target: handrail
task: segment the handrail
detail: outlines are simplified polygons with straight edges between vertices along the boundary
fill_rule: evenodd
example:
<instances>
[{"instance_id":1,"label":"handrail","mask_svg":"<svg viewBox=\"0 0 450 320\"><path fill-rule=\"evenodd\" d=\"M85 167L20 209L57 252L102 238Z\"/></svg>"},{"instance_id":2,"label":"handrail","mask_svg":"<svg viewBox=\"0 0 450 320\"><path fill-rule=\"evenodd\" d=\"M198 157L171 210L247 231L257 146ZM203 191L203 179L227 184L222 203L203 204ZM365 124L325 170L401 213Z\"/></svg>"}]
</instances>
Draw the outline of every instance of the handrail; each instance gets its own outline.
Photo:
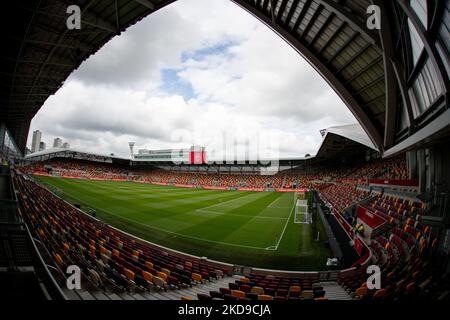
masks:
<instances>
[{"instance_id":1,"label":"handrail","mask_svg":"<svg viewBox=\"0 0 450 320\"><path fill-rule=\"evenodd\" d=\"M43 268L44 274L46 278L50 283L53 294L57 295L52 297L54 298L65 300L68 300L67 297L62 290L54 278L49 269L38 249L29 229L27 225L25 223L24 225L27 232L36 255L40 264L39 266ZM48 289L46 285L45 287L47 289Z\"/></svg>"}]
</instances>

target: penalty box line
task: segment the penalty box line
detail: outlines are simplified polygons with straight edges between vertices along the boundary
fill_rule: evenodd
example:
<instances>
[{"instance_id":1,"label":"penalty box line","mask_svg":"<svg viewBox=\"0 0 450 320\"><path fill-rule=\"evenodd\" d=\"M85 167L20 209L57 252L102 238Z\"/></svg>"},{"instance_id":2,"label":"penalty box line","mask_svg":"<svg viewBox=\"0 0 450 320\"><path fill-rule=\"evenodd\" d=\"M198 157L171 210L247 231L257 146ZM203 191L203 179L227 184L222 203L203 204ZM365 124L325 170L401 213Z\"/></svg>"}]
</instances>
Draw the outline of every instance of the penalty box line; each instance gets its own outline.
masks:
<instances>
[{"instance_id":1,"label":"penalty box line","mask_svg":"<svg viewBox=\"0 0 450 320\"><path fill-rule=\"evenodd\" d=\"M291 210L289 215L285 224L281 235L278 241L274 247L267 247L266 250L274 250L274 251L278 250L278 247L281 242L281 241L283 237L288 224L291 219L292 214L294 210L296 202L295 196L295 192L294 194L294 203Z\"/></svg>"},{"instance_id":2,"label":"penalty box line","mask_svg":"<svg viewBox=\"0 0 450 320\"><path fill-rule=\"evenodd\" d=\"M290 206L277 206L273 205L284 197L281 196L279 197L270 203L267 207L268 208L285 209L290 208Z\"/></svg>"}]
</instances>

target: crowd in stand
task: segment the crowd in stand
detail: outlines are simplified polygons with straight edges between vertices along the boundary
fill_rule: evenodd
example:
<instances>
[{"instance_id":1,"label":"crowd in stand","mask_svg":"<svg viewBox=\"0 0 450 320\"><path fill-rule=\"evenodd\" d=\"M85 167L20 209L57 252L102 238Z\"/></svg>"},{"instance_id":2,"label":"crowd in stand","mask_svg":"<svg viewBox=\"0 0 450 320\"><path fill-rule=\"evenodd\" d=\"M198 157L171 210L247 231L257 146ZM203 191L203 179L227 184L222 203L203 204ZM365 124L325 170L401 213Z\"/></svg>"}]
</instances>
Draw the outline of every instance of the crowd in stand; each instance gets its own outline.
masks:
<instances>
[{"instance_id":1,"label":"crowd in stand","mask_svg":"<svg viewBox=\"0 0 450 320\"><path fill-rule=\"evenodd\" d=\"M51 173L52 175L65 176L84 178L111 179L133 179L135 175L134 174L129 167L120 166L115 164L89 161L83 160L61 159L52 159L45 162L36 163L23 167L23 171L30 173L38 172L41 173Z\"/></svg>"},{"instance_id":2,"label":"crowd in stand","mask_svg":"<svg viewBox=\"0 0 450 320\"><path fill-rule=\"evenodd\" d=\"M375 178L382 179L403 180L409 178L405 155L403 154L395 157L390 158L386 159L376 159L371 161L354 172L350 175L356 178Z\"/></svg>"},{"instance_id":3,"label":"crowd in stand","mask_svg":"<svg viewBox=\"0 0 450 320\"><path fill-rule=\"evenodd\" d=\"M339 212L342 212L343 210L351 205L359 202L365 198L370 194L366 191L358 190L357 187L358 180L347 180L344 182L333 184L328 187L321 190L321 197L329 203L335 209Z\"/></svg>"},{"instance_id":4,"label":"crowd in stand","mask_svg":"<svg viewBox=\"0 0 450 320\"><path fill-rule=\"evenodd\" d=\"M342 179L343 177L364 178L403 179L407 178L406 162L402 156L389 159L380 159L372 161L357 168L349 167L330 169L317 167L311 172L306 173L296 169L278 172L274 175L223 173L178 172L159 169L147 169L135 170L129 167L115 164L72 159L52 159L45 162L36 163L23 167L22 171L29 173L39 172L53 175L95 179L123 179L133 181L195 185L237 188L304 188L313 187L321 189L327 186L326 182ZM335 188L331 188L328 192L332 193Z\"/></svg>"}]
</instances>

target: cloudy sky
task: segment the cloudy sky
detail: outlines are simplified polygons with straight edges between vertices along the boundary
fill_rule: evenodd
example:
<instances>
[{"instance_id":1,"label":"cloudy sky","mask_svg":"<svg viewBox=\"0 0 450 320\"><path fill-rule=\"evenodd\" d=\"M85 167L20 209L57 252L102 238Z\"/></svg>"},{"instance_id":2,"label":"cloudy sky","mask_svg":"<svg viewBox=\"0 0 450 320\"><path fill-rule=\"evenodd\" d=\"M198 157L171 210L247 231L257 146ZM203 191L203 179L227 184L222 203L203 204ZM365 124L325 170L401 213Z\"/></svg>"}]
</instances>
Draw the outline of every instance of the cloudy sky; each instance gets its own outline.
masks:
<instances>
[{"instance_id":1,"label":"cloudy sky","mask_svg":"<svg viewBox=\"0 0 450 320\"><path fill-rule=\"evenodd\" d=\"M32 131L39 128L43 133L43 139L49 146L57 136L70 143L73 148L107 154L129 156L128 141L135 141L137 148L170 148L185 147L194 143L206 146L210 159L224 157L236 152L239 158L245 154L246 144L252 155L255 149L259 156L300 156L315 152L321 141L319 130L334 125L354 123L355 119L335 93L309 64L287 44L270 30L246 12L227 0L180 0L151 15L109 42L69 77L62 88L47 100L32 122L28 143L31 144Z\"/></svg>"}]
</instances>

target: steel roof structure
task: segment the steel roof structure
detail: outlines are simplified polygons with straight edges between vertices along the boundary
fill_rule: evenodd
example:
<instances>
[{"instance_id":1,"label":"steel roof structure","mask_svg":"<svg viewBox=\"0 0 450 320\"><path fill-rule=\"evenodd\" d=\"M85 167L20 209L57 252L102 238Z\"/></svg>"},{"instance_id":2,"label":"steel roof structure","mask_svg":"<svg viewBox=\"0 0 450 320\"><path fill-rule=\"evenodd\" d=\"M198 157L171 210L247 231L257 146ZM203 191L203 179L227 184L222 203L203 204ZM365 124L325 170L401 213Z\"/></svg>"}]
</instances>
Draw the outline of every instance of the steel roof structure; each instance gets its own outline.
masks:
<instances>
[{"instance_id":1,"label":"steel roof structure","mask_svg":"<svg viewBox=\"0 0 450 320\"><path fill-rule=\"evenodd\" d=\"M173 1L161 0L41 0L37 1L15 1L2 8L2 14L7 15L1 21L2 32L7 32L2 38L3 44L0 59L0 122L5 122L20 148L24 151L29 128L30 122L49 96L55 93L63 84L66 79L83 61L96 52L113 37L120 34L128 27ZM78 5L80 9L81 23L81 29L68 30L67 23L68 15L67 10L69 5Z\"/></svg>"},{"instance_id":2,"label":"steel roof structure","mask_svg":"<svg viewBox=\"0 0 450 320\"><path fill-rule=\"evenodd\" d=\"M450 47L449 32L450 0L425 1L383 0L231 0L268 26L287 42L315 68L343 100L365 130L373 144L385 157L414 148L421 147L450 136L450 118L449 101ZM0 29L9 31L2 39L5 47L0 58L0 121L6 124L20 148L24 150L31 120L49 96L55 93L62 85L71 72L112 38L122 32L129 26L173 1L165 0L74 0L69 2L64 0L42 0L34 2L14 2L13 8L1 11L15 18L13 23ZM81 9L82 29L69 30L66 25L68 4L77 4ZM368 7L375 4L380 12L381 28L372 30L367 26Z\"/></svg>"},{"instance_id":3,"label":"steel roof structure","mask_svg":"<svg viewBox=\"0 0 450 320\"><path fill-rule=\"evenodd\" d=\"M316 69L342 99L365 130L373 143L383 155L391 155L401 151L422 146L431 135L448 136L450 129L449 95L450 87L449 77L450 29L450 1L364 0L232 0L268 26L288 43ZM380 29L370 29L367 24L373 4L379 11Z\"/></svg>"}]
</instances>

